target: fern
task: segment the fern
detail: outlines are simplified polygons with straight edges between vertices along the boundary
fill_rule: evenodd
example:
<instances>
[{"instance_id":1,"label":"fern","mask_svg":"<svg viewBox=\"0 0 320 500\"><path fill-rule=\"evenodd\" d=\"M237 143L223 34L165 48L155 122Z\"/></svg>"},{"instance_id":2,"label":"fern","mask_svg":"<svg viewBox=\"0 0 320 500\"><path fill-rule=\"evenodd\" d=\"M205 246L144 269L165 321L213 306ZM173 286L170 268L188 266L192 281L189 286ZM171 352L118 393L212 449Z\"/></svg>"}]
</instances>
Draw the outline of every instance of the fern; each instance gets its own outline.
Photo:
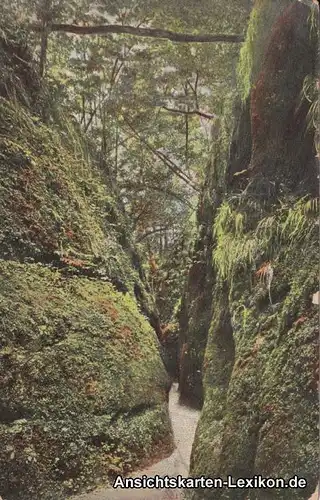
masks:
<instances>
[{"instance_id":1,"label":"fern","mask_svg":"<svg viewBox=\"0 0 320 500\"><path fill-rule=\"evenodd\" d=\"M318 214L320 205L318 199L310 199L302 198L293 204L288 201L275 209L273 214L264 217L252 229L248 222L252 223L252 215L249 220L247 213L239 206L235 209L230 202L225 201L220 208L216 217L213 230L217 242L213 257L213 261L221 278L231 280L240 269L253 269L262 258L272 261L283 248L290 249L291 245L307 244L315 240L316 230L316 218Z\"/></svg>"},{"instance_id":2,"label":"fern","mask_svg":"<svg viewBox=\"0 0 320 500\"><path fill-rule=\"evenodd\" d=\"M308 111L306 131L308 131L312 128L317 128L318 115L319 111L319 91L317 87L317 80L315 75L307 75L304 80L299 100L299 107L301 107L306 100L311 104Z\"/></svg>"}]
</instances>

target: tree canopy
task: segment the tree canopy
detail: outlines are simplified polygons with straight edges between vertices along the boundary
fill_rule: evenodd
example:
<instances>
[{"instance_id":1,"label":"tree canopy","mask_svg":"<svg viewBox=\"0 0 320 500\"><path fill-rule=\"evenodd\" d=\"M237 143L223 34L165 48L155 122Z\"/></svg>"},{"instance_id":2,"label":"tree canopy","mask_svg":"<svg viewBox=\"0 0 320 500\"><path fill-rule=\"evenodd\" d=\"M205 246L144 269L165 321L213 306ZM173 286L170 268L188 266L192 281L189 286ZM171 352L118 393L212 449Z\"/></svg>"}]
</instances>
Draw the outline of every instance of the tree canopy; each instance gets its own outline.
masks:
<instances>
[{"instance_id":1,"label":"tree canopy","mask_svg":"<svg viewBox=\"0 0 320 500\"><path fill-rule=\"evenodd\" d=\"M161 254L179 242L194 224L196 207L215 127L223 110L223 103L234 96L236 79L236 63L251 4L248 0L234 0L223 4L213 0L163 1L103 0L99 1L33 0L4 0L3 21L24 33L36 56L43 81L50 90L46 103L45 118L67 128L67 117L72 117L73 125L85 143L85 149L102 170L118 194L129 217L136 241L149 253Z\"/></svg>"}]
</instances>

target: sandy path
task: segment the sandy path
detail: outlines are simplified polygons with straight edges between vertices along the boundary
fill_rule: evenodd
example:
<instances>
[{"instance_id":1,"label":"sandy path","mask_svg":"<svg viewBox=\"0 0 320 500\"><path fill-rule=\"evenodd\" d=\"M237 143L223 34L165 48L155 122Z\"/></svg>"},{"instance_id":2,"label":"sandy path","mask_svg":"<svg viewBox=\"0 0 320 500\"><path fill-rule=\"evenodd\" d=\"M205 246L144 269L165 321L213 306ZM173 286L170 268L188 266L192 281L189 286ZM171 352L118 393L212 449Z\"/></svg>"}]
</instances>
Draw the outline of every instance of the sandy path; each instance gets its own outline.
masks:
<instances>
[{"instance_id":1,"label":"sandy path","mask_svg":"<svg viewBox=\"0 0 320 500\"><path fill-rule=\"evenodd\" d=\"M176 448L171 456L143 470L134 473L132 477L138 477L143 475L150 476L175 476L179 475L188 477L189 463L194 435L200 414L201 412L179 404L178 384L173 384L170 394L169 401L169 410L173 429ZM126 490L105 488L96 490L91 493L73 497L73 500L151 500L155 499L162 500L174 500L183 498L179 490L164 489L160 490L146 489L148 490Z\"/></svg>"}]
</instances>

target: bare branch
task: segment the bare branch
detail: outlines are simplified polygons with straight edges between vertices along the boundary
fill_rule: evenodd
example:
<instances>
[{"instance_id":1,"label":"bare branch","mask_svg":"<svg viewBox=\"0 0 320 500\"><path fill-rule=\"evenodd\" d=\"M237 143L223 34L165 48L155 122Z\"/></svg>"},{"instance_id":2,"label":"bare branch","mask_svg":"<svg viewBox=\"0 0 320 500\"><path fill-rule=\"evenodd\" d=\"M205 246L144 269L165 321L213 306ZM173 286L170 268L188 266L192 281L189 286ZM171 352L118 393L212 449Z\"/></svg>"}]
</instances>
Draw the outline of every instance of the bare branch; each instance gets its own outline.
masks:
<instances>
[{"instance_id":1,"label":"bare branch","mask_svg":"<svg viewBox=\"0 0 320 500\"><path fill-rule=\"evenodd\" d=\"M165 106L162 106L162 108L170 112L182 114L187 115L193 115L195 114L207 119L212 119L216 118L216 115L208 113L203 112L199 110L184 110L172 108L169 108Z\"/></svg>"},{"instance_id":2,"label":"bare branch","mask_svg":"<svg viewBox=\"0 0 320 500\"><path fill-rule=\"evenodd\" d=\"M149 142L144 139L138 134L133 126L126 118L122 117L125 124L127 124L134 134L139 141L146 146L146 148L162 161L172 172L196 191L199 192L199 190L192 182L188 175L183 172L174 162L163 153L158 150L153 148L149 143Z\"/></svg>"},{"instance_id":3,"label":"bare branch","mask_svg":"<svg viewBox=\"0 0 320 500\"><path fill-rule=\"evenodd\" d=\"M171 226L163 226L149 231L145 233L141 236L136 239L137 244L149 236L160 232L165 231L171 228L169 227Z\"/></svg>"},{"instance_id":4,"label":"bare branch","mask_svg":"<svg viewBox=\"0 0 320 500\"><path fill-rule=\"evenodd\" d=\"M197 92L199 80L199 72L200 71L196 70L196 76L194 86L193 86L189 80L190 79L187 79L187 83L191 89L193 93L195 100L196 105L196 109L199 110L198 94Z\"/></svg>"},{"instance_id":5,"label":"bare branch","mask_svg":"<svg viewBox=\"0 0 320 500\"><path fill-rule=\"evenodd\" d=\"M181 196L173 191L169 189L165 188L161 188L161 187L148 184L142 185L135 183L125 183L120 185L122 186L120 187L127 189L131 189L137 192L145 190L149 190L156 191L169 196L176 199L182 203L190 207L191 208L193 208L193 205L186 199L181 195Z\"/></svg>"},{"instance_id":6,"label":"bare branch","mask_svg":"<svg viewBox=\"0 0 320 500\"><path fill-rule=\"evenodd\" d=\"M50 31L55 32L59 32L72 33L78 35L98 35L102 36L110 34L127 34L142 37L146 37L163 39L167 39L174 42L191 43L212 43L216 42L229 43L242 43L244 39L243 35L223 34L192 34L172 32L168 30L153 28L144 28L125 25L104 25L88 26L73 24L56 24L54 23L50 25ZM34 23L30 28L34 31L41 31L42 27Z\"/></svg>"},{"instance_id":7,"label":"bare branch","mask_svg":"<svg viewBox=\"0 0 320 500\"><path fill-rule=\"evenodd\" d=\"M118 80L117 80L123 67L125 63L125 59L123 59L120 63L118 67L117 65L120 60L119 56L117 56L114 63L110 80L109 91L102 99L100 105L101 106L107 101L114 87ZM93 119L98 111L98 106L96 106L90 115L89 120L85 128L85 132L87 132L91 124ZM135 44L133 44L128 50L125 56L128 56L130 52L135 46Z\"/></svg>"}]
</instances>

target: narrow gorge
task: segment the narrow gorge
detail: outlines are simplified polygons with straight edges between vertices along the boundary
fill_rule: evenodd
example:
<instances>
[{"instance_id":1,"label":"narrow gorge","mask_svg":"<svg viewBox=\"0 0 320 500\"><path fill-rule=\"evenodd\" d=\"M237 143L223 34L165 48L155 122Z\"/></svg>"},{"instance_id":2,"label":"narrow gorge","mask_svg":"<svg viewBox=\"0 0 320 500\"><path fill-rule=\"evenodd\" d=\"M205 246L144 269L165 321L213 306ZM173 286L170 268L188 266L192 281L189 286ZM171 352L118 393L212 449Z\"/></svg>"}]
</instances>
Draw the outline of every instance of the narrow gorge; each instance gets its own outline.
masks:
<instances>
[{"instance_id":1,"label":"narrow gorge","mask_svg":"<svg viewBox=\"0 0 320 500\"><path fill-rule=\"evenodd\" d=\"M4 0L0 35L0 500L94 500L141 499L236 500L311 499L319 481L319 127L319 8L317 2L292 0L219 1L160 2L70 2L51 0ZM306 488L115 490L111 487L116 477L139 477L144 475L220 478L305 478Z\"/></svg>"}]
</instances>

